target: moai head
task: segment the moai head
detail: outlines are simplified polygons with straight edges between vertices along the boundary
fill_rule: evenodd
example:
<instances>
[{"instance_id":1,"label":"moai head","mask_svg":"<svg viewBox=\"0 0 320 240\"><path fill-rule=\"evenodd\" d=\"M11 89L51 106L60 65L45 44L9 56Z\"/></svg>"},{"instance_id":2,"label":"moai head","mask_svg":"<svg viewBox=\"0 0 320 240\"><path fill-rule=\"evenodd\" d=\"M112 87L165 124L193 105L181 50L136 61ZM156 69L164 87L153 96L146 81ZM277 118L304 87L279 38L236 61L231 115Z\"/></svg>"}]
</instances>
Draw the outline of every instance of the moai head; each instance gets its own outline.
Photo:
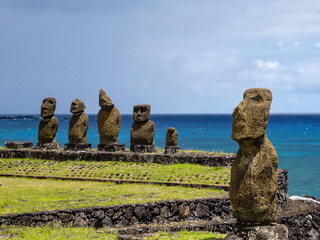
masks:
<instances>
[{"instance_id":1,"label":"moai head","mask_svg":"<svg viewBox=\"0 0 320 240\"><path fill-rule=\"evenodd\" d=\"M101 88L99 94L99 106L104 109L108 109L113 107L114 105L111 99L109 98L104 90L104 89Z\"/></svg>"},{"instance_id":2,"label":"moai head","mask_svg":"<svg viewBox=\"0 0 320 240\"><path fill-rule=\"evenodd\" d=\"M140 105L135 105L133 111L133 118L135 122L144 122L149 120L150 116L151 105L147 104L144 104Z\"/></svg>"},{"instance_id":3,"label":"moai head","mask_svg":"<svg viewBox=\"0 0 320 240\"><path fill-rule=\"evenodd\" d=\"M44 99L43 100L41 107L41 114L42 118L48 118L54 116L54 112L56 108L56 99L54 98L48 97Z\"/></svg>"},{"instance_id":4,"label":"moai head","mask_svg":"<svg viewBox=\"0 0 320 240\"><path fill-rule=\"evenodd\" d=\"M70 112L74 114L80 113L85 112L83 111L87 108L86 107L83 101L79 100L80 99L75 99L72 103L71 105Z\"/></svg>"},{"instance_id":5,"label":"moai head","mask_svg":"<svg viewBox=\"0 0 320 240\"><path fill-rule=\"evenodd\" d=\"M261 137L265 135L268 122L269 114L270 107L272 99L272 94L270 90L263 88L253 88L245 91L243 101L234 109L233 114L232 138L239 143L241 140L250 139L256 139Z\"/></svg>"}]
</instances>

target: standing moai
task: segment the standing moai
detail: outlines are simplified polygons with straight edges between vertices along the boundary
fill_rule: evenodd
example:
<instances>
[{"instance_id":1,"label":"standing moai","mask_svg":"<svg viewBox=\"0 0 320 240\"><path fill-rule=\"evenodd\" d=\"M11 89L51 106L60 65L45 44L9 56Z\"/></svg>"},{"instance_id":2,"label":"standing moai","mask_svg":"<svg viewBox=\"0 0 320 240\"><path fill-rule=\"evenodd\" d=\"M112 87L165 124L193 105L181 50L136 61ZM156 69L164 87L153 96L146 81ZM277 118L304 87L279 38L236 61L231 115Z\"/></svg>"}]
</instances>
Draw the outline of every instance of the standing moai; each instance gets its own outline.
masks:
<instances>
[{"instance_id":1,"label":"standing moai","mask_svg":"<svg viewBox=\"0 0 320 240\"><path fill-rule=\"evenodd\" d=\"M58 127L58 119L54 116L54 112L56 108L56 99L54 98L48 97L44 99L43 100L41 107L41 113L42 119L39 126L37 148L54 149L56 149L60 147L59 143L56 143L56 134Z\"/></svg>"},{"instance_id":2,"label":"standing moai","mask_svg":"<svg viewBox=\"0 0 320 240\"><path fill-rule=\"evenodd\" d=\"M133 111L133 118L134 122L131 128L131 143L130 150L134 152L154 152L155 150L154 139L155 130L155 126L154 122L150 120L150 115L151 105L145 104L141 105L135 105Z\"/></svg>"},{"instance_id":3,"label":"standing moai","mask_svg":"<svg viewBox=\"0 0 320 240\"><path fill-rule=\"evenodd\" d=\"M89 121L88 116L84 111L86 108L84 102L78 99L75 99L71 104L70 112L73 114L70 120L68 136L69 142L68 144L65 144L65 150L79 150L91 148L91 144L87 144L87 133Z\"/></svg>"},{"instance_id":4,"label":"standing moai","mask_svg":"<svg viewBox=\"0 0 320 240\"><path fill-rule=\"evenodd\" d=\"M179 151L179 147L177 145L178 134L175 128L171 127L170 126L167 130L166 140L165 153L166 154L173 154L178 152Z\"/></svg>"},{"instance_id":5,"label":"standing moai","mask_svg":"<svg viewBox=\"0 0 320 240\"><path fill-rule=\"evenodd\" d=\"M272 144L267 137L266 132L272 98L272 94L270 90L262 88L253 88L245 91L243 101L234 109L233 114L232 137L239 145L239 149L237 153L236 158L231 170L231 178L229 195L234 217L237 219L236 235L245 239L249 236L256 236L258 237L249 239L286 239L287 228L283 225L270 226L275 220L276 210L277 172L278 160L276 152ZM278 236L277 238L273 238L273 236Z\"/></svg>"},{"instance_id":6,"label":"standing moai","mask_svg":"<svg viewBox=\"0 0 320 240\"><path fill-rule=\"evenodd\" d=\"M125 145L121 144L118 144L118 136L120 128L121 122L121 115L119 110L115 107L113 102L107 95L105 91L101 87L99 94L99 105L101 108L98 113L97 120L98 124L98 128L100 140L100 144L98 146L98 150L102 150L114 152L117 151L122 151L125 149Z\"/></svg>"}]
</instances>

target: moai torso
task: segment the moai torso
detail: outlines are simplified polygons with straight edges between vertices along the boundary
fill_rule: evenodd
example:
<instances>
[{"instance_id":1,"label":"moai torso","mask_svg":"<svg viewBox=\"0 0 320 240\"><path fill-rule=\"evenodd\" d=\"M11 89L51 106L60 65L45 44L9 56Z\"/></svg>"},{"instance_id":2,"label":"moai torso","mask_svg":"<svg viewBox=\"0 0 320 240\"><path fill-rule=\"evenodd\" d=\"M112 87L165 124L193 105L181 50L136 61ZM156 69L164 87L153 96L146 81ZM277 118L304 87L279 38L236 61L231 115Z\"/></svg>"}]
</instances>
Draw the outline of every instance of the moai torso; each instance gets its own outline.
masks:
<instances>
[{"instance_id":1,"label":"moai torso","mask_svg":"<svg viewBox=\"0 0 320 240\"><path fill-rule=\"evenodd\" d=\"M97 117L99 134L100 138L100 143L104 143L108 144L108 143L112 144L116 144L118 141L118 136L120 128L121 120L121 116L120 112L116 107L112 107L109 111L109 109L101 109L99 112Z\"/></svg>"},{"instance_id":2,"label":"moai torso","mask_svg":"<svg viewBox=\"0 0 320 240\"><path fill-rule=\"evenodd\" d=\"M72 102L71 106L71 110L70 110L73 114L70 120L69 127L69 134L68 132L69 143L86 143L87 141L87 135L88 125L89 121L88 116L84 111L86 107L82 101L78 99L76 99Z\"/></svg>"},{"instance_id":3,"label":"moai torso","mask_svg":"<svg viewBox=\"0 0 320 240\"><path fill-rule=\"evenodd\" d=\"M38 139L39 143L47 143L56 142L56 134L58 127L58 119L55 117L53 117L49 119L42 119L39 126Z\"/></svg>"},{"instance_id":4,"label":"moai torso","mask_svg":"<svg viewBox=\"0 0 320 240\"><path fill-rule=\"evenodd\" d=\"M151 106L146 104L144 105L138 105L134 106L134 112L133 114L134 122L131 129L131 145L150 145L154 144L154 140L155 126L154 122L149 119L150 117L150 112Z\"/></svg>"},{"instance_id":5,"label":"moai torso","mask_svg":"<svg viewBox=\"0 0 320 240\"><path fill-rule=\"evenodd\" d=\"M233 113L233 119L232 138L237 141L240 147L231 171L230 193L230 198L233 214L239 221L250 222L269 223L275 221L276 207L277 173L278 160L276 152L272 144L268 139L266 135L266 130L272 98L271 92L266 89L248 89L244 95L244 99L235 109Z\"/></svg>"},{"instance_id":6,"label":"moai torso","mask_svg":"<svg viewBox=\"0 0 320 240\"><path fill-rule=\"evenodd\" d=\"M54 112L56 107L56 102L55 98L45 98L41 106L41 115L43 119L41 121L39 127L38 135L38 139L39 143L49 143L56 142L56 134L58 127L58 119L54 116Z\"/></svg>"},{"instance_id":7,"label":"moai torso","mask_svg":"<svg viewBox=\"0 0 320 240\"><path fill-rule=\"evenodd\" d=\"M140 123L134 122L131 129L131 144L138 145L149 145L154 144L154 140L155 124L150 120L146 121L148 122L143 123L139 122Z\"/></svg>"},{"instance_id":8,"label":"moai torso","mask_svg":"<svg viewBox=\"0 0 320 240\"><path fill-rule=\"evenodd\" d=\"M118 140L118 136L120 128L121 122L121 116L120 112L114 105L103 89L101 89L99 95L99 104L101 108L98 114L97 118L99 135L101 144L117 144Z\"/></svg>"}]
</instances>

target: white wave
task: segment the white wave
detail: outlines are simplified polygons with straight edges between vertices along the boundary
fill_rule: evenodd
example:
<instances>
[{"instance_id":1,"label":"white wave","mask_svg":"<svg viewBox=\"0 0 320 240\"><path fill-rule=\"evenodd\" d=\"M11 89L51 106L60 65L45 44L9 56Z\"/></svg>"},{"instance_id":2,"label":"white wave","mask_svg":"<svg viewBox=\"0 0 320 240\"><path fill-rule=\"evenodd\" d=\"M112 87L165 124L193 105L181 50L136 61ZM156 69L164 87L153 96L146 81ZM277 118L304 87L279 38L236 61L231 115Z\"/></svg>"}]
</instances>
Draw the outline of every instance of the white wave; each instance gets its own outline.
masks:
<instances>
[{"instance_id":1,"label":"white wave","mask_svg":"<svg viewBox=\"0 0 320 240\"><path fill-rule=\"evenodd\" d=\"M292 200L300 200L312 202L319 204L320 204L320 201L319 201L309 198L298 196L290 196L289 198Z\"/></svg>"}]
</instances>

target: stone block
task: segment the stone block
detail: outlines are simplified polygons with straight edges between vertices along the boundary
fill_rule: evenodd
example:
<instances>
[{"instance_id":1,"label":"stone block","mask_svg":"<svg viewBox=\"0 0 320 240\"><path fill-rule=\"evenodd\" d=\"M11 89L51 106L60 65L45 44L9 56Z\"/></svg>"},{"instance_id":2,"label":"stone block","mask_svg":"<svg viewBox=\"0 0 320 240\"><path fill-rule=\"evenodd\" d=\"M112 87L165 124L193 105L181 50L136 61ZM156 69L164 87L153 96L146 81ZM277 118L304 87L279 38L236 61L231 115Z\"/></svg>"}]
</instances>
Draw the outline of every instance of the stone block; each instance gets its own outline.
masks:
<instances>
[{"instance_id":1,"label":"stone block","mask_svg":"<svg viewBox=\"0 0 320 240\"><path fill-rule=\"evenodd\" d=\"M115 152L118 152L125 151L125 145L123 144L99 144L97 149L99 150L97 151Z\"/></svg>"},{"instance_id":2,"label":"stone block","mask_svg":"<svg viewBox=\"0 0 320 240\"><path fill-rule=\"evenodd\" d=\"M49 143L37 143L36 148L41 149L58 149L60 148L60 144L56 142L53 142Z\"/></svg>"},{"instance_id":3,"label":"stone block","mask_svg":"<svg viewBox=\"0 0 320 240\"><path fill-rule=\"evenodd\" d=\"M4 144L7 148L16 149L27 148L31 148L33 147L33 143L31 142L5 142L5 144Z\"/></svg>"},{"instance_id":4,"label":"stone block","mask_svg":"<svg viewBox=\"0 0 320 240\"><path fill-rule=\"evenodd\" d=\"M155 152L155 146L154 144L150 145L133 145L133 143L130 147L130 151L135 152L141 153L148 152Z\"/></svg>"},{"instance_id":5,"label":"stone block","mask_svg":"<svg viewBox=\"0 0 320 240\"><path fill-rule=\"evenodd\" d=\"M285 225L279 224L273 226L272 225L260 226L248 226L236 225L234 229L234 232L236 236L240 237L240 239L251 240L288 240L288 229ZM232 238L227 238L228 240Z\"/></svg>"},{"instance_id":6,"label":"stone block","mask_svg":"<svg viewBox=\"0 0 320 240\"><path fill-rule=\"evenodd\" d=\"M172 146L166 145L165 148L165 154L173 154L178 153L180 149L179 146Z\"/></svg>"},{"instance_id":7,"label":"stone block","mask_svg":"<svg viewBox=\"0 0 320 240\"><path fill-rule=\"evenodd\" d=\"M91 148L92 144L88 143L67 143L66 145L65 143L64 150L74 150L72 151L86 150Z\"/></svg>"}]
</instances>

